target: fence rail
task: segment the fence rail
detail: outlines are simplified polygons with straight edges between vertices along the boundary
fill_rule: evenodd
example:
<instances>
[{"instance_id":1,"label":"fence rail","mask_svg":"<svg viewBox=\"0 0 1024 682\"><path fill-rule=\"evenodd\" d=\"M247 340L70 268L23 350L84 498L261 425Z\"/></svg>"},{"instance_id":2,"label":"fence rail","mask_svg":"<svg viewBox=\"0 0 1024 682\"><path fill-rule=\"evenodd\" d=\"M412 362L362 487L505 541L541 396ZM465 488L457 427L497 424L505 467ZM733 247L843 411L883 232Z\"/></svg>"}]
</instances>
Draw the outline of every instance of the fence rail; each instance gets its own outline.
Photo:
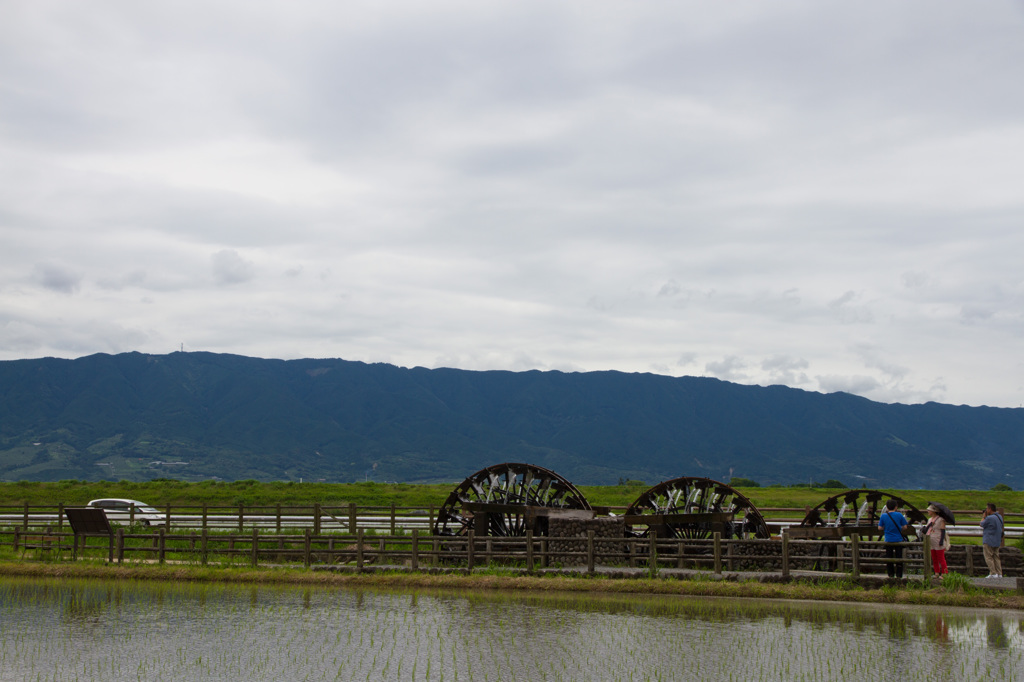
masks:
<instances>
[{"instance_id":1,"label":"fence rail","mask_svg":"<svg viewBox=\"0 0 1024 682\"><path fill-rule=\"evenodd\" d=\"M317 534L307 527L302 533L267 531L255 527L244 533L211 530L168 532L162 527L147 533L119 527L109 536L84 536L51 527L42 533L15 527L0 528L0 548L10 547L18 556L66 560L89 556L117 563L135 562L207 564L211 562L266 566L346 566L359 571L373 567L402 567L413 570L436 567L471 570L485 566L509 566L531 571L542 569L574 568L593 573L618 568L643 568L653 573L676 569L702 570L720 574L726 571L771 571L787 577L800 570L844 574L857 578L863 574L883 574L887 563L902 562L907 574L931 575L930 556L919 542L904 543L904 559L885 559L885 543L852 536L849 540L792 539L785 533L781 540L725 539L718 532L711 539L598 538L591 532L578 538L520 537L432 536L415 529L406 535L372 535L359 528L355 534ZM973 548L967 548L963 570L969 574L983 561L973 558Z\"/></svg>"},{"instance_id":2,"label":"fence rail","mask_svg":"<svg viewBox=\"0 0 1024 682\"><path fill-rule=\"evenodd\" d=\"M145 514L135 509L125 512L108 513L110 520L133 526L137 524L163 527L167 529L236 529L240 531L253 528L281 530L310 528L316 535L323 531L347 531L352 534L361 529L374 532L407 533L413 530L428 531L433 527L436 511L434 507L420 508L389 506L359 506L352 504L341 506L318 505L292 506L283 505L261 506L240 504L228 506L179 506L165 505L159 509L159 515ZM55 526L62 531L66 522L64 507L78 506L61 504L54 506L0 505L0 526L19 526L24 529Z\"/></svg>"},{"instance_id":3,"label":"fence rail","mask_svg":"<svg viewBox=\"0 0 1024 682\"><path fill-rule=\"evenodd\" d=\"M416 531L427 533L432 532L437 511L435 507L361 506L352 503L345 505L210 505L192 506L168 504L158 508L160 513L157 518L132 511L111 519L132 526L138 524L163 527L169 532L173 530L235 530L241 532L254 529L278 531L310 529L314 535L331 532L339 532L354 535L360 530L373 533L406 534ZM23 531L56 527L59 532L66 528L64 508L70 506L62 503L54 506L0 505L0 527L20 527ZM768 518L769 526L780 535L783 528L800 523L804 513L803 509L775 507L762 509ZM962 522L947 529L953 537L981 537L980 511L955 511ZM1006 538L1012 540L1024 537L1024 525L1011 525L1006 524ZM604 510L620 515L626 510L622 507L605 507ZM1024 514L1007 513L1007 521Z\"/></svg>"}]
</instances>

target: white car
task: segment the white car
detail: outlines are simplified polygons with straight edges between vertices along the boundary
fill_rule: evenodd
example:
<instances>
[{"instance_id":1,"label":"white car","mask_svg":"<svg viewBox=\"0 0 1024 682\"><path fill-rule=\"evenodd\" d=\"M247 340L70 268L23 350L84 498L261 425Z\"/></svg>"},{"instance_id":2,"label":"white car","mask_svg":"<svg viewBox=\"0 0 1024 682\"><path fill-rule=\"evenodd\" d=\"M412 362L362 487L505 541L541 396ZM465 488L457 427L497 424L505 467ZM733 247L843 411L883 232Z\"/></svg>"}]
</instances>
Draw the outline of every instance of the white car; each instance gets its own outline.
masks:
<instances>
[{"instance_id":1,"label":"white car","mask_svg":"<svg viewBox=\"0 0 1024 682\"><path fill-rule=\"evenodd\" d=\"M166 520L165 514L152 506L136 500L116 498L103 498L89 501L86 506L103 509L108 521L128 524L133 521L147 526L154 525L164 525Z\"/></svg>"}]
</instances>

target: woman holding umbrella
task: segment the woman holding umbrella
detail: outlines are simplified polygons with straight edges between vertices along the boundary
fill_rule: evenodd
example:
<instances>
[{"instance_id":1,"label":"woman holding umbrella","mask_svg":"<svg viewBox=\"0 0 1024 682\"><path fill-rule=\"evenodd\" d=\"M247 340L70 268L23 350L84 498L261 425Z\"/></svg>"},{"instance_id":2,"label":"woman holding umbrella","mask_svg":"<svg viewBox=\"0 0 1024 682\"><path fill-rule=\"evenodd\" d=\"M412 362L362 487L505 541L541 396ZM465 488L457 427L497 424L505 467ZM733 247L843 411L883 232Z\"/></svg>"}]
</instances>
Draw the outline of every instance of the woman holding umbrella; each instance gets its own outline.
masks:
<instances>
[{"instance_id":1,"label":"woman holding umbrella","mask_svg":"<svg viewBox=\"0 0 1024 682\"><path fill-rule=\"evenodd\" d=\"M929 540L929 545L931 552L931 561L934 574L940 577L948 572L945 553L950 546L950 541L946 528L947 522L955 523L952 513L946 506L940 503L931 502L926 510L929 517L925 532Z\"/></svg>"}]
</instances>

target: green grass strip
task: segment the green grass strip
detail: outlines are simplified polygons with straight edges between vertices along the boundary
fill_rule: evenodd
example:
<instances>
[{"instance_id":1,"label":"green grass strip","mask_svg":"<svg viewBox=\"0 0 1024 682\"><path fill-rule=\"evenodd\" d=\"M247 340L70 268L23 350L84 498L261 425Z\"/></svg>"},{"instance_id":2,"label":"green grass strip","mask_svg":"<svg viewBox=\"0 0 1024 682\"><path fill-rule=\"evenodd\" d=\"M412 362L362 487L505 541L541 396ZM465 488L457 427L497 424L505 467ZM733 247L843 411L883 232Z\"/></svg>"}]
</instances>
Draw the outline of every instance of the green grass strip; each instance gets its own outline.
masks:
<instances>
[{"instance_id":1,"label":"green grass strip","mask_svg":"<svg viewBox=\"0 0 1024 682\"><path fill-rule=\"evenodd\" d=\"M21 577L208 582L216 583L300 585L329 587L404 588L630 594L650 594L705 597L739 597L765 599L790 599L835 602L928 605L1024 610L1024 595L969 586L959 583L936 587L923 584L866 589L849 581L835 579L822 582L796 581L785 583L721 580L706 576L690 579L615 578L547 575L532 576L486 573L470 575L397 572L387 573L342 573L294 568L257 569L168 565L113 566L98 562L40 563L0 561L0 575Z\"/></svg>"}]
</instances>

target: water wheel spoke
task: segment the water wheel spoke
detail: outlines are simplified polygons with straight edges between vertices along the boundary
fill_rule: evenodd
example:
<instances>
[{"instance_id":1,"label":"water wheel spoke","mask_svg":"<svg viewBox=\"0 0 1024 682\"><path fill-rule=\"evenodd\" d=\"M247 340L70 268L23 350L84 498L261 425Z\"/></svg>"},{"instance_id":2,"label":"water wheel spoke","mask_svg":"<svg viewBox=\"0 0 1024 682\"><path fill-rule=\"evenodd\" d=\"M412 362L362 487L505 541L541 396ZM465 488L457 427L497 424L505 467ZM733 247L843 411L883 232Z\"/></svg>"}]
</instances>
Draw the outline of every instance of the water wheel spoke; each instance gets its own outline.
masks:
<instances>
[{"instance_id":1,"label":"water wheel spoke","mask_svg":"<svg viewBox=\"0 0 1024 682\"><path fill-rule=\"evenodd\" d=\"M856 532L873 536L879 533L877 526L880 518L879 509L883 500L893 499L910 525L926 523L926 516L913 505L896 495L883 491L863 489L852 489L831 496L808 511L799 525L805 527L819 527L841 529L832 532L846 537ZM823 565L828 566L829 560L819 561L816 567Z\"/></svg>"},{"instance_id":2,"label":"water wheel spoke","mask_svg":"<svg viewBox=\"0 0 1024 682\"><path fill-rule=\"evenodd\" d=\"M531 464L507 463L490 466L468 477L447 499L439 512L434 529L437 535L465 535L471 530L499 537L524 536L527 529L527 508L550 507L590 510L590 506L583 495L571 483L552 471ZM478 527L476 514L487 515L486 530ZM444 520L456 518L464 519L459 527ZM509 511L509 506L522 508L523 512ZM546 528L546 524L537 524L541 532ZM467 505L474 511L466 512ZM487 505L494 505L490 510Z\"/></svg>"},{"instance_id":3,"label":"water wheel spoke","mask_svg":"<svg viewBox=\"0 0 1024 682\"><path fill-rule=\"evenodd\" d=\"M770 534L762 516L749 500L726 484L704 478L682 477L660 483L641 494L626 512L626 517L636 517L660 515L666 516L654 531L649 523L643 533L627 524L627 534L635 537L654 532L659 535L683 539L709 539L715 531L720 531L727 537L744 533L749 525L749 532L757 537L768 538ZM746 516L740 519L734 518L740 510L746 510ZM708 519L709 514L719 516ZM693 514L693 519L684 518Z\"/></svg>"}]
</instances>

